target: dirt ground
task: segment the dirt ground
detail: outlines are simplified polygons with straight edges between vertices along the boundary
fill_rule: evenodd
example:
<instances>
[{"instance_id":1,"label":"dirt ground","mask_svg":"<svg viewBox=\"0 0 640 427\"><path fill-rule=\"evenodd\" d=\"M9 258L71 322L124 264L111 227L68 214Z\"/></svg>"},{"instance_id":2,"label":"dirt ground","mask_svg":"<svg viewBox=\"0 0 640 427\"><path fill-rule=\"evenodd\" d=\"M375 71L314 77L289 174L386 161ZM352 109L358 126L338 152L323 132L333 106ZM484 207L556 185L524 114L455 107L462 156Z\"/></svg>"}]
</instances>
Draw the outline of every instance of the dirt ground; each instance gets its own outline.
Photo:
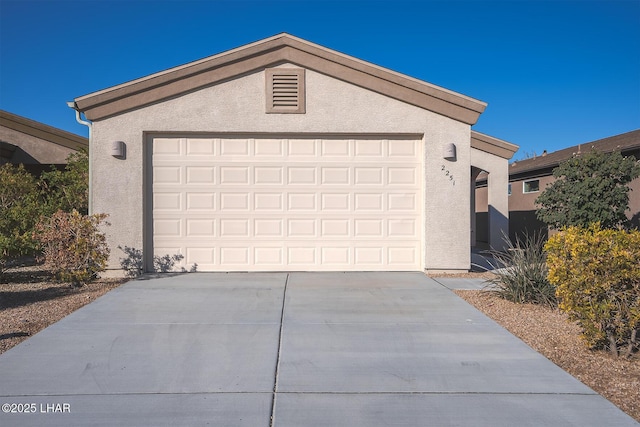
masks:
<instances>
[{"instance_id":1,"label":"dirt ground","mask_svg":"<svg viewBox=\"0 0 640 427\"><path fill-rule=\"evenodd\" d=\"M589 351L580 340L580 331L577 325L568 322L566 316L557 310L528 304L514 304L482 291L456 291L457 294L569 373L602 395L640 422L640 355L636 354L633 359L615 358L605 352ZM81 307L124 283L124 279L102 279L81 288L73 288L68 284L53 283L48 273L37 266L15 268L0 276L0 354L4 352ZM467 277L489 278L489 274L470 273Z\"/></svg>"}]
</instances>

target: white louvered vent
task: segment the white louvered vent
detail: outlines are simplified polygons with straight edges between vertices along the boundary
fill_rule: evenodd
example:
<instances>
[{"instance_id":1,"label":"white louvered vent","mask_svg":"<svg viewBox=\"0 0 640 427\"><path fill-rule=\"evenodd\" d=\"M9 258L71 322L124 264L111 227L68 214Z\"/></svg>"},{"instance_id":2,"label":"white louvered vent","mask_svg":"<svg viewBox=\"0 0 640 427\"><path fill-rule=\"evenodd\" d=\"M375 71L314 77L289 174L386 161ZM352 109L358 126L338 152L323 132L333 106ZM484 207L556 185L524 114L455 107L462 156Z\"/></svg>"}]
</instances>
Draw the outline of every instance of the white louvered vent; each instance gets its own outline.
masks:
<instances>
[{"instance_id":1,"label":"white louvered vent","mask_svg":"<svg viewBox=\"0 0 640 427\"><path fill-rule=\"evenodd\" d=\"M304 69L288 68L274 68L270 69L266 69L266 78L267 100L266 113L305 113L305 100Z\"/></svg>"}]
</instances>

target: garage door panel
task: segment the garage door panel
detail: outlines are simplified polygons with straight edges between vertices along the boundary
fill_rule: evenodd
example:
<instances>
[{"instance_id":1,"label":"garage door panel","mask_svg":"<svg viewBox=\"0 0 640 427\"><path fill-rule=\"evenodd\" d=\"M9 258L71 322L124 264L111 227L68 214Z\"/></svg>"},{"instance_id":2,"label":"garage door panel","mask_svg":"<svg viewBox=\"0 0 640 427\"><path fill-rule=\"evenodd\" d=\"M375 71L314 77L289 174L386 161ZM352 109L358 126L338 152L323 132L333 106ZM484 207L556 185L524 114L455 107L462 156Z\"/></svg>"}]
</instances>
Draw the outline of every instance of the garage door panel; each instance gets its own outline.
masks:
<instances>
[{"instance_id":1,"label":"garage door panel","mask_svg":"<svg viewBox=\"0 0 640 427\"><path fill-rule=\"evenodd\" d=\"M389 265L394 266L406 266L413 265L417 261L418 251L418 247L398 246L393 246L388 248L388 261Z\"/></svg>"},{"instance_id":2,"label":"garage door panel","mask_svg":"<svg viewBox=\"0 0 640 427\"><path fill-rule=\"evenodd\" d=\"M297 156L304 158L315 157L317 153L317 141L314 139L289 139L287 144L288 148L288 154L290 158Z\"/></svg>"},{"instance_id":3,"label":"garage door panel","mask_svg":"<svg viewBox=\"0 0 640 427\"><path fill-rule=\"evenodd\" d=\"M383 212L383 194L377 193L356 193L354 196L355 204L355 211L368 211Z\"/></svg>"},{"instance_id":4,"label":"garage door panel","mask_svg":"<svg viewBox=\"0 0 640 427\"><path fill-rule=\"evenodd\" d=\"M220 265L239 266L245 266L245 267L249 265L249 248L246 247L222 246L220 248Z\"/></svg>"},{"instance_id":5,"label":"garage door panel","mask_svg":"<svg viewBox=\"0 0 640 427\"><path fill-rule=\"evenodd\" d=\"M326 185L350 185L350 167L321 167L321 184Z\"/></svg>"},{"instance_id":6,"label":"garage door panel","mask_svg":"<svg viewBox=\"0 0 640 427\"><path fill-rule=\"evenodd\" d=\"M247 193L238 193L220 192L220 211L224 212L227 211L248 211L250 208L249 201L250 195Z\"/></svg>"},{"instance_id":7,"label":"garage door panel","mask_svg":"<svg viewBox=\"0 0 640 427\"><path fill-rule=\"evenodd\" d=\"M225 185L239 185L245 185L249 183L249 167L243 166L224 166L220 168L220 184Z\"/></svg>"},{"instance_id":8,"label":"garage door panel","mask_svg":"<svg viewBox=\"0 0 640 427\"><path fill-rule=\"evenodd\" d=\"M154 182L166 184L172 184L181 185L181 167L173 167L165 166L156 168L154 178Z\"/></svg>"},{"instance_id":9,"label":"garage door panel","mask_svg":"<svg viewBox=\"0 0 640 427\"><path fill-rule=\"evenodd\" d=\"M397 157L403 158L410 157L414 158L417 157L417 150L418 146L414 142L416 141L400 140L388 140L388 155L390 158Z\"/></svg>"},{"instance_id":10,"label":"garage door panel","mask_svg":"<svg viewBox=\"0 0 640 427\"><path fill-rule=\"evenodd\" d=\"M191 157L198 156L213 156L215 153L215 139L197 138L199 139L186 139L186 154Z\"/></svg>"},{"instance_id":11,"label":"garage door panel","mask_svg":"<svg viewBox=\"0 0 640 427\"><path fill-rule=\"evenodd\" d=\"M186 166L186 183L192 185L196 185L200 184L205 185L216 185L215 175L216 177L216 171L215 167L209 166Z\"/></svg>"},{"instance_id":12,"label":"garage door panel","mask_svg":"<svg viewBox=\"0 0 640 427\"><path fill-rule=\"evenodd\" d=\"M182 236L181 225L181 220L168 219L166 220L155 220L153 225L155 234L160 237L167 238L178 238Z\"/></svg>"},{"instance_id":13,"label":"garage door panel","mask_svg":"<svg viewBox=\"0 0 640 427\"><path fill-rule=\"evenodd\" d=\"M279 139L256 139L254 143L255 143L255 153L256 158L271 157L275 156L280 157L284 155L284 141Z\"/></svg>"},{"instance_id":14,"label":"garage door panel","mask_svg":"<svg viewBox=\"0 0 640 427\"><path fill-rule=\"evenodd\" d=\"M320 195L321 199L321 208L323 212L328 211L350 211L350 193L323 193Z\"/></svg>"},{"instance_id":15,"label":"garage door panel","mask_svg":"<svg viewBox=\"0 0 640 427\"><path fill-rule=\"evenodd\" d=\"M310 166L308 167L289 167L287 171L288 180L287 183L291 185L316 185L316 167Z\"/></svg>"},{"instance_id":16,"label":"garage door panel","mask_svg":"<svg viewBox=\"0 0 640 427\"><path fill-rule=\"evenodd\" d=\"M234 238L239 237L249 237L250 221L247 219L230 219L226 218L220 220L220 238L230 237Z\"/></svg>"},{"instance_id":17,"label":"garage door panel","mask_svg":"<svg viewBox=\"0 0 640 427\"><path fill-rule=\"evenodd\" d=\"M249 156L249 140L247 139L234 138L230 139L224 138L219 141L220 147L220 157L235 156Z\"/></svg>"},{"instance_id":18,"label":"garage door panel","mask_svg":"<svg viewBox=\"0 0 640 427\"><path fill-rule=\"evenodd\" d=\"M208 237L212 238L215 237L215 232L216 228L214 219L204 219L186 219L187 234L186 236L187 238L200 237Z\"/></svg>"},{"instance_id":19,"label":"garage door panel","mask_svg":"<svg viewBox=\"0 0 640 427\"><path fill-rule=\"evenodd\" d=\"M254 193L254 208L255 212L266 211L282 211L284 206L283 200L284 196L282 193Z\"/></svg>"},{"instance_id":20,"label":"garage door panel","mask_svg":"<svg viewBox=\"0 0 640 427\"><path fill-rule=\"evenodd\" d=\"M216 248L210 247L186 247L186 254L184 262L184 265L188 266L192 266L196 264L198 269L206 271L215 267L216 263Z\"/></svg>"},{"instance_id":21,"label":"garage door panel","mask_svg":"<svg viewBox=\"0 0 640 427\"><path fill-rule=\"evenodd\" d=\"M384 230L384 221L380 219L355 219L355 237L382 237Z\"/></svg>"},{"instance_id":22,"label":"garage door panel","mask_svg":"<svg viewBox=\"0 0 640 427\"><path fill-rule=\"evenodd\" d=\"M308 192L306 193L289 193L287 198L288 202L287 209L289 212L304 211L316 211L316 203L317 193L313 192Z\"/></svg>"},{"instance_id":23,"label":"garage door panel","mask_svg":"<svg viewBox=\"0 0 640 427\"><path fill-rule=\"evenodd\" d=\"M154 254L158 256L185 254L179 266L188 269L195 263L199 271L269 271L416 270L421 269L421 154L420 140L355 138L157 138L153 140L152 161L153 186L152 209Z\"/></svg>"},{"instance_id":24,"label":"garage door panel","mask_svg":"<svg viewBox=\"0 0 640 427\"><path fill-rule=\"evenodd\" d=\"M155 138L153 142L153 152L154 158L161 158L164 156L170 156L172 157L180 154L183 140L176 138Z\"/></svg>"},{"instance_id":25,"label":"garage door panel","mask_svg":"<svg viewBox=\"0 0 640 427\"><path fill-rule=\"evenodd\" d=\"M418 171L416 167L390 167L388 170L388 179L387 183L390 185L407 185L414 186L418 185Z\"/></svg>"},{"instance_id":26,"label":"garage door panel","mask_svg":"<svg viewBox=\"0 0 640 427\"><path fill-rule=\"evenodd\" d=\"M377 247L373 248L367 247L355 247L354 250L355 262L360 265L371 265L381 267L384 265L384 252L383 248Z\"/></svg>"},{"instance_id":27,"label":"garage door panel","mask_svg":"<svg viewBox=\"0 0 640 427\"><path fill-rule=\"evenodd\" d=\"M399 237L404 238L414 236L418 227L417 220L410 218L404 219L390 219L388 222L388 231L389 237Z\"/></svg>"},{"instance_id":28,"label":"garage door panel","mask_svg":"<svg viewBox=\"0 0 640 427\"><path fill-rule=\"evenodd\" d=\"M360 139L355 141L355 156L364 159L369 158L367 157L379 158L383 157L385 150L384 151L385 146L384 141L378 140L364 139Z\"/></svg>"},{"instance_id":29,"label":"garage door panel","mask_svg":"<svg viewBox=\"0 0 640 427\"><path fill-rule=\"evenodd\" d=\"M321 222L321 235L324 237L338 237L345 238L350 237L350 219L322 219Z\"/></svg>"},{"instance_id":30,"label":"garage door panel","mask_svg":"<svg viewBox=\"0 0 640 427\"><path fill-rule=\"evenodd\" d=\"M216 209L216 194L209 192L192 192L190 193L186 193L186 206L188 211L203 210L210 211Z\"/></svg>"},{"instance_id":31,"label":"garage door panel","mask_svg":"<svg viewBox=\"0 0 640 427\"><path fill-rule=\"evenodd\" d=\"M282 185L284 172L282 166L256 166L254 169L254 184L259 185Z\"/></svg>"},{"instance_id":32,"label":"garage door panel","mask_svg":"<svg viewBox=\"0 0 640 427\"><path fill-rule=\"evenodd\" d=\"M321 142L321 155L331 157L350 157L350 145L348 140L344 140L322 139Z\"/></svg>"},{"instance_id":33,"label":"garage door panel","mask_svg":"<svg viewBox=\"0 0 640 427\"><path fill-rule=\"evenodd\" d=\"M178 246L162 246L160 243L154 250L154 257L157 259L161 258L167 255L176 254L183 254L184 249L182 247ZM182 263L180 263L181 267Z\"/></svg>"},{"instance_id":34,"label":"garage door panel","mask_svg":"<svg viewBox=\"0 0 640 427\"><path fill-rule=\"evenodd\" d=\"M351 248L347 247L333 246L326 247L322 247L320 252L321 256L321 263L324 265L333 265L337 267L345 267L349 265L351 260Z\"/></svg>"},{"instance_id":35,"label":"garage door panel","mask_svg":"<svg viewBox=\"0 0 640 427\"><path fill-rule=\"evenodd\" d=\"M382 167L355 167L355 185L375 185L380 186L383 182L383 176L384 172Z\"/></svg>"},{"instance_id":36,"label":"garage door panel","mask_svg":"<svg viewBox=\"0 0 640 427\"><path fill-rule=\"evenodd\" d=\"M304 247L292 247L288 246L287 249L287 264L293 267L298 267L309 268L309 266L316 266L316 256L317 248L308 246Z\"/></svg>"},{"instance_id":37,"label":"garage door panel","mask_svg":"<svg viewBox=\"0 0 640 427\"><path fill-rule=\"evenodd\" d=\"M282 247L264 246L259 246L254 248L254 264L258 266L282 266L284 262L284 251Z\"/></svg>"},{"instance_id":38,"label":"garage door panel","mask_svg":"<svg viewBox=\"0 0 640 427\"><path fill-rule=\"evenodd\" d=\"M317 236L316 227L317 219L288 219L287 236L289 238L308 238Z\"/></svg>"},{"instance_id":39,"label":"garage door panel","mask_svg":"<svg viewBox=\"0 0 640 427\"><path fill-rule=\"evenodd\" d=\"M408 193L404 193L396 194L392 193L388 195L388 211L416 211L418 207L415 194Z\"/></svg>"},{"instance_id":40,"label":"garage door panel","mask_svg":"<svg viewBox=\"0 0 640 427\"><path fill-rule=\"evenodd\" d=\"M156 193L153 198L154 208L157 211L169 210L172 211L181 211L182 206L181 202L182 198L180 193L164 192L166 193Z\"/></svg>"}]
</instances>

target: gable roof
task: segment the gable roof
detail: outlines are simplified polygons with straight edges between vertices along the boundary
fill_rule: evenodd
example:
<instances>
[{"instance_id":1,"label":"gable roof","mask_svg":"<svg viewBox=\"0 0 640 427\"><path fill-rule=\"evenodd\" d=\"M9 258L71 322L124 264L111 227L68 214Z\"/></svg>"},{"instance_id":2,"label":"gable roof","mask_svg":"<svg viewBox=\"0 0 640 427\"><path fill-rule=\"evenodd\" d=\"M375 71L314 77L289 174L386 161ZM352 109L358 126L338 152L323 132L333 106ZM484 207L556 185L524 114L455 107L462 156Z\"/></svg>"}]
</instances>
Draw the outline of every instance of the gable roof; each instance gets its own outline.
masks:
<instances>
[{"instance_id":1,"label":"gable roof","mask_svg":"<svg viewBox=\"0 0 640 427\"><path fill-rule=\"evenodd\" d=\"M556 167L561 163L569 159L574 155L580 153L585 153L594 149L598 151L605 152L621 151L622 152L640 149L640 129L633 131L570 147L550 153L546 153L540 156L515 162L510 165L509 174L514 175L541 170L552 169Z\"/></svg>"},{"instance_id":2,"label":"gable roof","mask_svg":"<svg viewBox=\"0 0 640 427\"><path fill-rule=\"evenodd\" d=\"M278 35L209 57L83 96L75 98L75 108L91 120L99 120L154 103L285 62L289 62L330 76L471 125L475 123L486 107L486 103L372 64L287 34L283 33Z\"/></svg>"},{"instance_id":3,"label":"gable roof","mask_svg":"<svg viewBox=\"0 0 640 427\"><path fill-rule=\"evenodd\" d=\"M43 123L26 118L0 109L0 126L2 126L25 134L33 136L61 146L75 150L79 150L84 148L88 148L88 139L84 137L47 125ZM6 145L5 148L10 149Z\"/></svg>"}]
</instances>

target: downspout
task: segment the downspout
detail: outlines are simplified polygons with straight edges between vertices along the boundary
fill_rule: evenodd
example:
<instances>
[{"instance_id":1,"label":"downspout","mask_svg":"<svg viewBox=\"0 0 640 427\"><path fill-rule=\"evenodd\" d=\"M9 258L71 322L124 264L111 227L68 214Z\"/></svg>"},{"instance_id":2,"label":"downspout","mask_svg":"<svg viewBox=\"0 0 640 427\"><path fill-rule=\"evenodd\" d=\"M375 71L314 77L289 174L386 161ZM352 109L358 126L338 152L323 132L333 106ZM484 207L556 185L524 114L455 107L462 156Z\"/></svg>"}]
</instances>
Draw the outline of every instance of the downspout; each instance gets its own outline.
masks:
<instances>
[{"instance_id":1,"label":"downspout","mask_svg":"<svg viewBox=\"0 0 640 427\"><path fill-rule=\"evenodd\" d=\"M92 138L92 124L90 121L82 120L81 113L78 108L75 102L71 101L72 102L67 102L67 106L75 110L76 116L76 121L80 124L87 126L89 131L88 159L88 187L89 185L88 194L88 213L90 216L93 212L92 199L93 201L92 190L92 158L91 154Z\"/></svg>"}]
</instances>

